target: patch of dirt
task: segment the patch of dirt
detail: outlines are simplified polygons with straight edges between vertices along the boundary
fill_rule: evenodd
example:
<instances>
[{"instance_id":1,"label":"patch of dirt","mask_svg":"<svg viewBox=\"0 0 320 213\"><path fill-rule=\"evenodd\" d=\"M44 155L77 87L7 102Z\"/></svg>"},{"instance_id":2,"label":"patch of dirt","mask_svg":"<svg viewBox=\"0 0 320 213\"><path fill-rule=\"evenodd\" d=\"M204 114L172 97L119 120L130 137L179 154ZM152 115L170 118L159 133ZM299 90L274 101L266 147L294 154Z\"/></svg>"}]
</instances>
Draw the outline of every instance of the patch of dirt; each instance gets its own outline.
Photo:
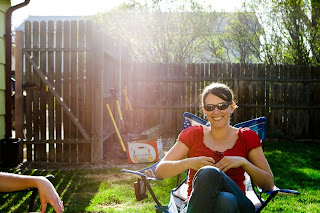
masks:
<instances>
[{"instance_id":1,"label":"patch of dirt","mask_svg":"<svg viewBox=\"0 0 320 213\"><path fill-rule=\"evenodd\" d=\"M111 207L115 209L121 210L127 207L127 204L113 204L103 205L101 204L97 206L100 208L105 209L109 209Z\"/></svg>"},{"instance_id":2,"label":"patch of dirt","mask_svg":"<svg viewBox=\"0 0 320 213\"><path fill-rule=\"evenodd\" d=\"M132 179L132 176L128 175L114 173L110 174L112 173L108 174L89 174L85 175L85 178L92 179L99 181L108 180L108 182L119 181L120 179L123 180L127 180Z\"/></svg>"},{"instance_id":3,"label":"patch of dirt","mask_svg":"<svg viewBox=\"0 0 320 213\"><path fill-rule=\"evenodd\" d=\"M116 136L114 140L104 144L104 156L103 163L99 164L83 163L73 164L75 163L57 163L35 162L24 162L17 166L18 169L36 169L51 170L49 169L55 170L62 169L60 170L83 169L94 169L117 168L134 170L138 170L147 166L150 163L142 164L128 164L126 152L122 151L121 146ZM175 142L177 135L173 134L166 133L161 135L161 137L164 149L164 154L172 147Z\"/></svg>"}]
</instances>

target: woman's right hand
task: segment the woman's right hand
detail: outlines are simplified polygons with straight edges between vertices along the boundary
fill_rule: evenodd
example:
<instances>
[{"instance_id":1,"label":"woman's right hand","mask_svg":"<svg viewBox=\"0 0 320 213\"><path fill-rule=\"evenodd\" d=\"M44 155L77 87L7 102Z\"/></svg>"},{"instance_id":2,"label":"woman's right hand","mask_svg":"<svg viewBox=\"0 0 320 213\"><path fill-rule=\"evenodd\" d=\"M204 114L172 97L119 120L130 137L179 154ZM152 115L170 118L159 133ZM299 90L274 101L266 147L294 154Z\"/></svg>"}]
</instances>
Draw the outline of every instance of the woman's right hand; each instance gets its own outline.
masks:
<instances>
[{"instance_id":1,"label":"woman's right hand","mask_svg":"<svg viewBox=\"0 0 320 213\"><path fill-rule=\"evenodd\" d=\"M63 203L61 199L56 191L54 187L50 181L44 177L37 177L36 181L39 195L41 204L41 213L43 213L46 211L47 203L50 203L54 209L56 213L60 213L64 211L64 208Z\"/></svg>"},{"instance_id":2,"label":"woman's right hand","mask_svg":"<svg viewBox=\"0 0 320 213\"><path fill-rule=\"evenodd\" d=\"M199 156L201 157L195 157L184 159L188 161L189 167L189 168L197 171L198 170L204 166L214 166L215 162L215 160L213 158L204 156Z\"/></svg>"}]
</instances>

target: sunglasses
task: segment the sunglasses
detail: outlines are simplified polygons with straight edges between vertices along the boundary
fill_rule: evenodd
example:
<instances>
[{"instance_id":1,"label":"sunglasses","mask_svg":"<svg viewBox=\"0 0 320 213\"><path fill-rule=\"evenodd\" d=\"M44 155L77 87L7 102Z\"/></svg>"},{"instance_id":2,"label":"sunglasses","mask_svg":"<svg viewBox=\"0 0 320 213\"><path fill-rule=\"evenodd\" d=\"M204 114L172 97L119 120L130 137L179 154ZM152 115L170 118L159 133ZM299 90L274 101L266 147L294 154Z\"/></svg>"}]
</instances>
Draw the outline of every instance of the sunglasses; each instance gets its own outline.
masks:
<instances>
[{"instance_id":1,"label":"sunglasses","mask_svg":"<svg viewBox=\"0 0 320 213\"><path fill-rule=\"evenodd\" d=\"M230 104L232 104L232 102L222 102L224 103L220 103L216 105L211 104L207 104L203 106L206 111L213 111L215 108L216 106L219 110L223 110L227 109Z\"/></svg>"}]
</instances>

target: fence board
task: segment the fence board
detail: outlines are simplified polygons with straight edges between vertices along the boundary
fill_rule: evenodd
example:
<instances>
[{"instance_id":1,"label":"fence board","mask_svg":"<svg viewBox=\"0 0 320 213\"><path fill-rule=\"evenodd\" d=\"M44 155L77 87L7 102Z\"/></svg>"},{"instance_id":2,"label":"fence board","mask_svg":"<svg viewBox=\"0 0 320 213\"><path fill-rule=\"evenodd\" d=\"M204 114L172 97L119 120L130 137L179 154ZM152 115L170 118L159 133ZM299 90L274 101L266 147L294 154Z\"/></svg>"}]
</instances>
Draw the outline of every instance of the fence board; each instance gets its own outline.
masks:
<instances>
[{"instance_id":1,"label":"fence board","mask_svg":"<svg viewBox=\"0 0 320 213\"><path fill-rule=\"evenodd\" d=\"M47 134L46 136L47 128L47 88L45 84L41 81L40 82L40 112L39 116L40 120L40 135L41 140L43 140L47 139ZM46 22L42 21L40 23L40 48L46 48L47 38L47 33L46 26L47 28ZM46 70L47 62L46 57L47 55L45 51L41 51L40 54L40 69L44 75L47 75L47 68ZM47 161L46 150L46 144L40 144L39 147L39 161Z\"/></svg>"},{"instance_id":2,"label":"fence board","mask_svg":"<svg viewBox=\"0 0 320 213\"><path fill-rule=\"evenodd\" d=\"M103 124L103 112L105 112L104 99L104 88L103 83L104 75L104 48L103 50L105 39L104 41L104 36L100 33L97 32L93 34L94 58L94 67L92 71L95 77L93 80L93 84L95 88L92 92L92 94L94 105L93 112L92 133L91 156L91 163L101 163L103 159L103 131L104 133Z\"/></svg>"},{"instance_id":3,"label":"fence board","mask_svg":"<svg viewBox=\"0 0 320 213\"><path fill-rule=\"evenodd\" d=\"M48 135L50 141L51 140L55 138L54 133L54 122L55 124L54 115L54 98L51 92L49 92L47 97L48 99L48 110L47 108L48 114L48 121L49 137ZM49 82L50 82L53 86L55 82L54 79L54 71L55 73L54 66L54 52L50 51L49 51L47 55L48 57L48 70L47 74ZM54 46L54 22L49 20L48 25L48 48L53 48ZM49 144L49 162L55 162L55 145L53 144Z\"/></svg>"},{"instance_id":4,"label":"fence board","mask_svg":"<svg viewBox=\"0 0 320 213\"><path fill-rule=\"evenodd\" d=\"M78 105L78 73L77 60L77 56L78 52L76 51L72 51L71 54L71 80L70 101L70 107L71 111L75 114L77 118L79 118ZM73 49L79 47L77 46L78 40L78 34L77 21L72 20L74 21L71 21L71 48ZM70 161L73 162L77 162L77 144L71 144L70 147ZM78 138L78 131L76 127L72 122L71 124L71 138Z\"/></svg>"},{"instance_id":5,"label":"fence board","mask_svg":"<svg viewBox=\"0 0 320 213\"><path fill-rule=\"evenodd\" d=\"M287 110L283 113L283 126L282 126L285 132L290 132L291 130L290 125L291 121L292 123L290 113L291 109ZM290 94L290 86L287 82L283 87L283 102L287 104L289 103L290 99L289 100ZM284 79L289 78L290 70L289 66L284 66L283 71L284 71L283 76Z\"/></svg>"},{"instance_id":6,"label":"fence board","mask_svg":"<svg viewBox=\"0 0 320 213\"><path fill-rule=\"evenodd\" d=\"M239 80L239 73L240 65L238 64L233 64L232 67L232 76L234 83L233 81L233 86L234 98L237 106L238 106L239 94L239 84L238 86ZM232 118L232 122L234 123L238 123L239 121L239 111L236 109L233 114Z\"/></svg>"},{"instance_id":7,"label":"fence board","mask_svg":"<svg viewBox=\"0 0 320 213\"><path fill-rule=\"evenodd\" d=\"M204 77L203 76L201 72L201 64L197 63L195 68L195 72L197 77L196 87L195 102L194 104L195 108L195 114L200 117L202 117L202 111L200 111L198 107L200 102L200 95L202 91L202 83L203 79L200 79Z\"/></svg>"},{"instance_id":8,"label":"fence board","mask_svg":"<svg viewBox=\"0 0 320 213\"><path fill-rule=\"evenodd\" d=\"M48 93L48 89L45 83L41 82L41 83L45 89L42 92L43 97L41 97L41 117L44 115L45 119L41 118L42 120L41 125L45 124L41 130L41 139L53 139L54 129L54 118L53 95L50 93ZM54 73L53 62L54 58L53 56L53 52L42 51L40 57L40 68L44 75L48 76L48 81L53 85L54 81L53 76L54 78ZM40 48L53 47L54 31L53 27L53 22L49 21L47 26L46 22L41 22L41 29ZM48 160L54 162L55 154L54 149L54 145L50 143L49 148L49 156L44 156L42 161L46 161ZM45 154L46 147L43 143L43 151ZM45 30L45 33L42 32ZM45 138L42 137L45 136ZM48 32L47 30L48 27Z\"/></svg>"},{"instance_id":9,"label":"fence board","mask_svg":"<svg viewBox=\"0 0 320 213\"><path fill-rule=\"evenodd\" d=\"M193 89L192 89L194 84L193 84L191 80L193 76L193 68L192 64L187 64L187 71L186 75L188 76L187 80L186 93L186 105L189 107L185 110L192 113L192 107L193 101L192 103L193 92L192 94Z\"/></svg>"},{"instance_id":10,"label":"fence board","mask_svg":"<svg viewBox=\"0 0 320 213\"><path fill-rule=\"evenodd\" d=\"M92 129L92 122L94 122L92 119L93 107L94 103L92 103L92 96L94 88L93 83L93 54L91 50L89 50L93 48L93 25L91 21L87 21L86 24L86 28L85 32L86 34L85 45L88 50L86 52L86 61L85 65L86 69L86 80L84 85L85 87L85 125L84 123L85 128L90 135L92 132L91 127ZM85 146L85 150L86 150L84 154L85 156L85 161L90 162L91 160L91 144L86 144Z\"/></svg>"},{"instance_id":11,"label":"fence board","mask_svg":"<svg viewBox=\"0 0 320 213\"><path fill-rule=\"evenodd\" d=\"M27 140L31 140L33 136L32 127L33 120L32 118L33 92L29 89L25 89L27 93L26 100L26 138ZM25 43L25 48L31 48L31 23L26 21L25 26L25 39L24 37ZM31 84L33 80L32 77L32 73L31 66L30 62L26 61L25 64L25 78L26 84L32 85ZM32 161L32 144L28 144L26 145L27 151L27 161ZM31 55L31 51L27 52Z\"/></svg>"},{"instance_id":12,"label":"fence board","mask_svg":"<svg viewBox=\"0 0 320 213\"><path fill-rule=\"evenodd\" d=\"M178 104L181 106L187 106L186 103L186 82L182 82L182 80L179 84L179 87L180 99ZM176 125L177 130L176 131L182 130L181 129L179 125L183 122L182 121L183 114L186 110L186 108L182 107L179 110L178 108L177 123L177 127ZM181 79L186 78L186 66L183 64L179 64L179 74L178 78Z\"/></svg>"},{"instance_id":13,"label":"fence board","mask_svg":"<svg viewBox=\"0 0 320 213\"><path fill-rule=\"evenodd\" d=\"M159 66L160 84L160 93L159 102L159 106L164 105L165 101L166 93L166 87L164 79L164 76L166 69L164 64L160 64ZM167 126L165 114L165 110L164 108L160 108L160 124L162 128L164 128L165 131ZM132 97L134 97L133 95Z\"/></svg>"},{"instance_id":14,"label":"fence board","mask_svg":"<svg viewBox=\"0 0 320 213\"><path fill-rule=\"evenodd\" d=\"M127 131L133 133L134 120L133 117L135 113L134 114L133 109L131 110L130 106L132 106L133 100L129 97L133 97L133 93L134 89L133 84L134 75L133 68L133 64L128 55L127 57L126 64L124 67L124 72L123 70L124 76L123 78L127 77L126 78L126 83L122 85L124 85L124 87L122 89L122 93L125 94L125 91L126 91L128 99L128 100L125 101L125 110L126 114L125 118L125 122L127 125ZM123 99L125 99L125 95L123 97Z\"/></svg>"},{"instance_id":15,"label":"fence board","mask_svg":"<svg viewBox=\"0 0 320 213\"><path fill-rule=\"evenodd\" d=\"M38 140L40 139L39 132L39 115L40 117L39 108L39 95L40 83L40 79L37 73L33 71L33 81L36 86L37 84L37 89L33 91L33 99L34 97L33 104L33 111L34 117L33 115L34 123L34 130L33 132L34 136L34 140ZM40 42L39 35L40 31L39 26L39 22L33 22L33 48L39 48L39 40ZM38 161L39 159L39 145L34 145L34 161ZM33 60L37 62L38 65L39 63L39 52L37 51L33 51Z\"/></svg>"},{"instance_id":16,"label":"fence board","mask_svg":"<svg viewBox=\"0 0 320 213\"><path fill-rule=\"evenodd\" d=\"M238 110L239 120L240 122L244 121L242 120L245 114L244 107L240 104L244 104L246 103L245 98L245 82L242 80L240 80L241 79L245 77L245 71L244 66L240 65L239 73L239 84L238 99L239 106Z\"/></svg>"},{"instance_id":17,"label":"fence board","mask_svg":"<svg viewBox=\"0 0 320 213\"><path fill-rule=\"evenodd\" d=\"M85 124L85 111L84 106L85 106L84 102L85 96L85 83L84 62L85 59L84 56L84 51L79 51L78 54L78 83L79 83L78 88L78 117L81 124ZM85 48L85 23L83 20L79 21L79 35L78 48ZM78 144L78 162L86 162L85 155L86 150L85 149L85 144ZM79 134L78 139L83 139L83 135Z\"/></svg>"},{"instance_id":18,"label":"fence board","mask_svg":"<svg viewBox=\"0 0 320 213\"><path fill-rule=\"evenodd\" d=\"M55 87L58 94L62 97L62 68L62 53L61 51L57 51L55 57ZM55 115L56 135L56 139L61 141L62 137L62 107L55 100ZM62 21L58 21L56 24L56 47L58 48L62 48ZM56 144L56 162L62 162L63 160L62 155L63 157L62 148L62 144Z\"/></svg>"},{"instance_id":19,"label":"fence board","mask_svg":"<svg viewBox=\"0 0 320 213\"><path fill-rule=\"evenodd\" d=\"M264 80L257 82L257 105L265 105L266 95L266 89L265 82ZM256 77L259 79L265 79L265 65L263 64L258 64L258 69L257 71L258 73ZM263 115L267 116L267 112L265 107L261 108L257 108L257 116L259 116Z\"/></svg>"},{"instance_id":20,"label":"fence board","mask_svg":"<svg viewBox=\"0 0 320 213\"><path fill-rule=\"evenodd\" d=\"M70 107L70 102L71 104L70 97L70 60L71 54L70 56L70 51L64 51L63 54L63 99L66 105ZM69 162L70 151L70 147L68 143L68 141L71 137L70 131L71 129L71 121L66 112L64 110L63 113L63 125L64 139L65 143L63 143L63 162ZM64 26L63 39L64 45L63 43L64 48L71 48L70 33L70 22L68 21L64 21Z\"/></svg>"}]
</instances>

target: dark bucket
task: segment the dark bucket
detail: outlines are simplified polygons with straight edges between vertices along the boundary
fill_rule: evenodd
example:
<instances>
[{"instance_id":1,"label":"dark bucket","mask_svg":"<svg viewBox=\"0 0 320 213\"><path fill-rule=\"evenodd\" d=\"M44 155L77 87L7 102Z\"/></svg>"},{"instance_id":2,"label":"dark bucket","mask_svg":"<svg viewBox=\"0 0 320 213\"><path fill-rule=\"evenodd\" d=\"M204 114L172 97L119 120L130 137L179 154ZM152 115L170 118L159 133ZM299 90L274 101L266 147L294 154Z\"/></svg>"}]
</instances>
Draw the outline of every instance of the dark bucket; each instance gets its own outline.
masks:
<instances>
[{"instance_id":1,"label":"dark bucket","mask_svg":"<svg viewBox=\"0 0 320 213\"><path fill-rule=\"evenodd\" d=\"M8 138L0 140L0 142L2 146L2 167L5 168L9 168L17 166L22 160L22 146L21 139L19 138Z\"/></svg>"}]
</instances>

